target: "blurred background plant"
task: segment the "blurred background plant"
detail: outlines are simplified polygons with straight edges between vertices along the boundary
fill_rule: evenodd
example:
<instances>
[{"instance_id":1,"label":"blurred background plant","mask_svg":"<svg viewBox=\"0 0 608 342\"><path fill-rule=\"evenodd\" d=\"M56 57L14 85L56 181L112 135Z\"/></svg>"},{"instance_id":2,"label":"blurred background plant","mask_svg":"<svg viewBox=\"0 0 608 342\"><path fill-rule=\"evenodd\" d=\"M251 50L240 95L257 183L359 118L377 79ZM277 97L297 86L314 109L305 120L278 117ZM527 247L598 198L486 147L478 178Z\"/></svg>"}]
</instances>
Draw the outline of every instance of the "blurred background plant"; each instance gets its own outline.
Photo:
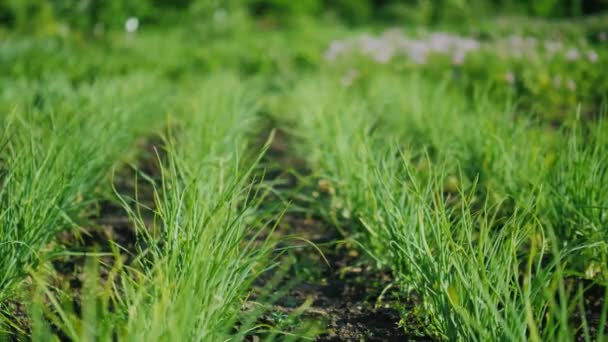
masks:
<instances>
[{"instance_id":1,"label":"blurred background plant","mask_svg":"<svg viewBox=\"0 0 608 342\"><path fill-rule=\"evenodd\" d=\"M353 57L370 57L377 64L389 64L388 68L398 71L420 69L442 78L447 68L451 69L454 77L467 87L482 80L492 87L497 98L516 94L519 104L549 121L562 121L564 114L579 105L584 116L594 116L608 92L608 79L597 70L607 69L605 48L608 44L608 17L600 14L608 9L608 0L373 0L307 0L297 1L275 0L114 0L0 0L0 37L14 37L14 33L47 38L42 45L24 39L14 46L5 46L0 53L3 72L37 74L55 69L47 67L51 61L57 61L58 68L71 70L77 80L90 79L102 70L117 72L130 68L129 61L137 60L138 64L148 65L144 60L122 58L129 51L121 50L121 57L109 64L102 53L108 46L89 46L85 59L97 61L95 68L88 68L81 59L67 58L65 39L48 41L48 37L74 37L78 40L102 39L115 31L126 31L130 36L141 30L184 28L204 35L182 32L182 42L157 53L189 57L180 59L170 57L158 59L163 63L175 63L170 72L177 75L191 67L204 70L218 68L218 59L210 58L209 37L224 37L218 47L246 73L265 71L271 74L273 69L295 62L297 68L332 64L340 72L359 71L367 65ZM273 58L283 58L281 63L268 63L266 42L248 39L246 33L253 29L267 33L291 30L289 37L277 36L278 48L269 50ZM230 48L246 50L247 54L230 54ZM324 44L326 48L324 62L317 49ZM235 46L228 46L226 37L230 34ZM328 34L337 28L344 28L342 33ZM295 54L297 58L284 58L287 52ZM136 44L148 44L142 36ZM108 45L116 45L114 40L108 39ZM344 57L349 58L355 62L345 63ZM326 42L330 37L343 39ZM36 57L45 52L46 59ZM70 68L63 68L63 63L69 63ZM288 44L298 39L300 44ZM345 30L354 27L354 32Z\"/></svg>"},{"instance_id":2,"label":"blurred background plant","mask_svg":"<svg viewBox=\"0 0 608 342\"><path fill-rule=\"evenodd\" d=\"M95 0L0 0L0 26L31 32L61 27L92 32L96 30L121 27L127 19L134 16L147 23L176 23L184 19L184 16L199 19L215 15L217 10L226 11L244 10L255 16L262 17L278 23L289 23L292 17L329 15L351 24L358 24L371 21L390 22L405 20L419 24L435 24L447 21L475 20L485 14L506 13L551 18L578 17L583 15L594 14L608 9L608 0L538 0L534 1L516 0L329 0L307 0L297 1L275 0L129 0L105 1Z\"/></svg>"}]
</instances>

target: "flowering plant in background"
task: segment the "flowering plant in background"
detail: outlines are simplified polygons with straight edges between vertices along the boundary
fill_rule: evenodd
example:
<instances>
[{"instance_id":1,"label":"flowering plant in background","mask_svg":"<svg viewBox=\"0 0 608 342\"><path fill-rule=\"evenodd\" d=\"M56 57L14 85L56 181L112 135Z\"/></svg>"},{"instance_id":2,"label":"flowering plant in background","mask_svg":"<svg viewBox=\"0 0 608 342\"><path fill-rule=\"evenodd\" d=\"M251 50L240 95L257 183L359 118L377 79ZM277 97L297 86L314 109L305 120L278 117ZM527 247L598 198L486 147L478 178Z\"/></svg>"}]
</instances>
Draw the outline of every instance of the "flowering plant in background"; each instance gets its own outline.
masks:
<instances>
[{"instance_id":1,"label":"flowering plant in background","mask_svg":"<svg viewBox=\"0 0 608 342\"><path fill-rule=\"evenodd\" d=\"M419 69L431 74L442 75L445 70L452 70L454 79L460 82L472 82L481 78L495 85L498 96L506 95L501 88L510 93L516 92L520 98L520 104L552 120L581 103L585 112L591 113L599 109L595 106L608 92L608 81L598 76L597 70L607 63L601 52L601 46L593 46L589 41L539 37L514 34L486 39L438 31L420 35L406 35L404 30L393 28L379 34L363 33L353 37L330 41L323 58L328 65L347 69L343 73L343 84L350 85L359 77L353 77L354 64L371 63L370 67L387 65L399 69ZM600 33L596 36L601 45L604 34Z\"/></svg>"},{"instance_id":2,"label":"flowering plant in background","mask_svg":"<svg viewBox=\"0 0 608 342\"><path fill-rule=\"evenodd\" d=\"M325 54L325 60L334 61L339 58L355 54L367 57L380 64L385 64L396 58L403 58L414 64L423 65L428 63L430 56L446 56L456 64L462 64L468 53L479 50L481 44L474 39L443 32L436 32L422 38L413 38L407 36L397 29L390 29L377 36L370 34L363 34L352 39L336 40L331 43Z\"/></svg>"}]
</instances>

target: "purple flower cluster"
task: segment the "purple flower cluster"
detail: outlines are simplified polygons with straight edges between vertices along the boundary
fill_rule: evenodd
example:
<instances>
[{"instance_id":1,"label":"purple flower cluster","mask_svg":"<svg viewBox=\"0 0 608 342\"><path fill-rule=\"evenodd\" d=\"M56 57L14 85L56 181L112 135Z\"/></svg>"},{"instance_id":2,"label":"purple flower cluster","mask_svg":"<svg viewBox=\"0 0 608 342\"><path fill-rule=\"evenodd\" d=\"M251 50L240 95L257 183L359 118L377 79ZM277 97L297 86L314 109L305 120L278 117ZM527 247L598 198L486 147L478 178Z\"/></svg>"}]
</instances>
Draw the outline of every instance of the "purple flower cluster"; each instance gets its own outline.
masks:
<instances>
[{"instance_id":1,"label":"purple flower cluster","mask_svg":"<svg viewBox=\"0 0 608 342\"><path fill-rule=\"evenodd\" d=\"M429 56L438 55L447 56L455 66L463 64L469 53L481 50L492 53L501 58L510 59L562 58L569 62L573 62L584 59L595 64L599 59L599 55L593 50L584 50L577 47L564 45L561 41L553 40L540 41L536 38L514 35L489 42L483 44L476 39L443 32L432 33L422 38L417 39L405 36L399 29L390 29L379 35L364 34L350 39L333 41L325 53L325 60L334 61L340 57L351 55L362 55L370 58L379 64L386 64L396 57L405 57L410 61L416 64L427 64Z\"/></svg>"},{"instance_id":2,"label":"purple flower cluster","mask_svg":"<svg viewBox=\"0 0 608 342\"><path fill-rule=\"evenodd\" d=\"M330 61L334 61L339 57L352 54L361 54L369 57L378 63L384 64L390 62L394 57L401 56L405 56L412 62L416 64L426 64L430 55L444 55L449 57L454 64L463 64L467 53L480 49L480 44L476 39L462 37L457 35L441 32L433 33L424 38L416 39L405 36L400 30L392 29L386 31L379 36L374 36L370 34L364 34L349 40L336 40L331 43L325 54L325 58Z\"/></svg>"}]
</instances>

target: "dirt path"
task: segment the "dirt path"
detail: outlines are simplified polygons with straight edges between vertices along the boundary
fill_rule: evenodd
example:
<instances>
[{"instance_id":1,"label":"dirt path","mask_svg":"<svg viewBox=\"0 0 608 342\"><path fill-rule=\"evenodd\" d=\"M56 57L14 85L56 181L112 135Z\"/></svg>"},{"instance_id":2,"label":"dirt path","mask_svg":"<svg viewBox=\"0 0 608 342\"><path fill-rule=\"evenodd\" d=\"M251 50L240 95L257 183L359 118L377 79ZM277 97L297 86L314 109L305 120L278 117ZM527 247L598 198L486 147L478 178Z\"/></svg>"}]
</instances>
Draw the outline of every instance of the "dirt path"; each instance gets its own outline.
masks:
<instances>
[{"instance_id":1,"label":"dirt path","mask_svg":"<svg viewBox=\"0 0 608 342\"><path fill-rule=\"evenodd\" d=\"M319 341L382 341L431 340L427 337L415 334L417 322L403 322L399 310L410 310L414 304L402 298L390 272L386 270L379 270L368 261L353 244L345 241L335 227L312 215L292 212L287 213L280 222L277 233L282 239L278 249L287 252L284 260L291 263L282 285L265 291L282 291L281 286L286 286L286 290L259 321L290 331L302 331L302 326L310 326L309 330L321 328L321 332L313 339ZM296 196L302 195L298 179L287 171L295 169L305 172L305 164L291 153L286 134L278 131L267 155L266 162L274 163L277 171L269 173L281 193L296 192ZM263 289L268 278L263 277L258 286ZM413 329L411 334L406 334L404 324ZM297 319L289 318L297 313Z\"/></svg>"},{"instance_id":2,"label":"dirt path","mask_svg":"<svg viewBox=\"0 0 608 342\"><path fill-rule=\"evenodd\" d=\"M386 271L378 271L363 259L353 247L338 241L342 238L333 227L314 219L289 216L284 219L281 229L285 229L296 238L303 238L315 244L319 250L306 244L302 244L302 240L292 240L296 247L291 255L296 261L288 274L291 279L297 279L297 283L273 307L280 312L289 313L309 301L309 305L302 315L302 320L316 320L325 324L325 332L317 337L317 341L402 341L416 337L406 335L404 329L400 326L401 317L395 305L399 300L399 292L393 283L391 274Z\"/></svg>"}]
</instances>

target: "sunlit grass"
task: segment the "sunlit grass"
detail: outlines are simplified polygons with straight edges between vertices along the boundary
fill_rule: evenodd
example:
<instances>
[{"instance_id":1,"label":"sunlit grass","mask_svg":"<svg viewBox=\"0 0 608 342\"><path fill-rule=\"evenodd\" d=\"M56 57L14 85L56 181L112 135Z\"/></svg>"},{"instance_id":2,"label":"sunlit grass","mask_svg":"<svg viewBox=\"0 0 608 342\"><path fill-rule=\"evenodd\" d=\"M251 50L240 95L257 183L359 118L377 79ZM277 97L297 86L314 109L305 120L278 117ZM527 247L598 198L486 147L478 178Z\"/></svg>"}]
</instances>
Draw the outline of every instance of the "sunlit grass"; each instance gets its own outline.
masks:
<instances>
[{"instance_id":1,"label":"sunlit grass","mask_svg":"<svg viewBox=\"0 0 608 342\"><path fill-rule=\"evenodd\" d=\"M47 258L42 250L58 233L78 226L79 215L95 198L96 188L124 154L132 148L136 138L156 128L162 113L158 103L151 98L147 101L133 101L144 96L152 79L140 76L115 79L75 88L60 80L45 84L29 84L28 88L17 88L15 94L21 96L11 112L3 118L3 135L5 139L2 150L3 172L0 190L0 252L2 259L0 266L0 301L16 294L14 290L30 271ZM155 90L158 95L163 92L161 87Z\"/></svg>"},{"instance_id":2,"label":"sunlit grass","mask_svg":"<svg viewBox=\"0 0 608 342\"><path fill-rule=\"evenodd\" d=\"M580 134L557 131L538 123L514 119L509 105L494 105L482 96L470 102L449 85L432 83L414 75L401 82L389 76L379 75L353 89L344 89L337 81L322 77L307 80L296 87L286 105L291 114L282 120L293 129L301 155L306 155L312 169L335 188L335 195L316 209L333 220L345 222L346 234L351 235L378 261L391 267L397 275L404 291L413 291L422 297L423 312L432 322L428 332L453 340L567 340L583 332L569 320L578 310L576 292L566 289L566 276L595 266L592 278L601 284L606 282L606 270L599 266L605 256L605 238L595 229L602 219L603 204L573 204L575 200L596 201L597 197L590 195L602 189L605 166L600 166L599 152L608 146L598 137L593 123L586 147L579 145ZM571 222L562 220L569 207L574 214ZM565 191L556 198L556 191ZM578 238L569 229L577 230Z\"/></svg>"},{"instance_id":3,"label":"sunlit grass","mask_svg":"<svg viewBox=\"0 0 608 342\"><path fill-rule=\"evenodd\" d=\"M124 196L123 201L146 248L140 250L139 261L119 271L122 279L116 292L108 288L99 288L102 310L96 315L80 315L65 306L57 306L51 320L57 322L67 335L75 339L97 336L104 338L117 335L120 340L139 341L162 340L195 340L200 341L223 340L232 335L247 332L234 330L246 294L254 278L267 268L271 242L259 234L271 217L260 210L259 205L264 196L253 173L263 150L253 151L247 145L257 124L256 104L250 91L235 76L221 75L203 81L189 97L181 98L183 112L177 113L169 121L170 128L165 138L165 157L159 160L162 177L160 183L155 185L154 226L148 227L141 215L141 205ZM93 296L92 309L93 313L98 302Z\"/></svg>"},{"instance_id":4,"label":"sunlit grass","mask_svg":"<svg viewBox=\"0 0 608 342\"><path fill-rule=\"evenodd\" d=\"M608 202L608 137L604 111L597 111L604 86L605 46L600 42L601 20L521 24L513 18L459 31L485 47L469 49L466 59L403 58L406 52L422 53L429 49L405 38L393 39L370 40L370 35L386 30L374 25L352 28L328 19L299 18L280 28L237 11L219 19L167 29L154 28L143 17L137 32L110 31L91 37L72 32L9 36L0 43L0 300L5 330L23 329L13 322L11 305L23 304L32 328L17 332L44 341L52 335L79 340L236 340L255 330L257 314L242 313L254 278L274 265L268 258L274 244L265 239L277 219L275 209L287 205L264 191L275 192L262 178L265 171L259 162L266 149L253 137L266 136L267 114L286 132L289 158L307 160L303 170L277 170L312 175L289 192L297 201L297 212L325 219L381 266L389 266L402 293L421 299L413 313L402 308L403 322L417 314L427 329L416 333L449 340L569 340L607 331L576 320L586 304L583 289L593 283L604 287L608 281ZM82 275L82 290L61 292L51 280L56 236L86 224L101 193L121 203L137 236L136 251L125 251L112 242L114 265L103 264L93 248ZM155 207L147 208L137 193L127 194L111 187L111 171L127 156L137 155L134 142L157 131L165 124L157 162L160 175L137 174L152 185ZM538 54L547 52L545 38L562 37L564 45L557 58ZM327 47L360 36L361 40L345 46L340 58L327 58ZM403 28L410 38L426 36L436 28ZM532 43L523 57L513 47L525 40ZM280 329L264 325L261 329L280 336ZM567 58L571 47L579 48L576 60ZM608 308L605 303L599 322L605 324ZM307 184L319 184L309 197ZM456 45L472 43L456 39Z\"/></svg>"}]
</instances>

